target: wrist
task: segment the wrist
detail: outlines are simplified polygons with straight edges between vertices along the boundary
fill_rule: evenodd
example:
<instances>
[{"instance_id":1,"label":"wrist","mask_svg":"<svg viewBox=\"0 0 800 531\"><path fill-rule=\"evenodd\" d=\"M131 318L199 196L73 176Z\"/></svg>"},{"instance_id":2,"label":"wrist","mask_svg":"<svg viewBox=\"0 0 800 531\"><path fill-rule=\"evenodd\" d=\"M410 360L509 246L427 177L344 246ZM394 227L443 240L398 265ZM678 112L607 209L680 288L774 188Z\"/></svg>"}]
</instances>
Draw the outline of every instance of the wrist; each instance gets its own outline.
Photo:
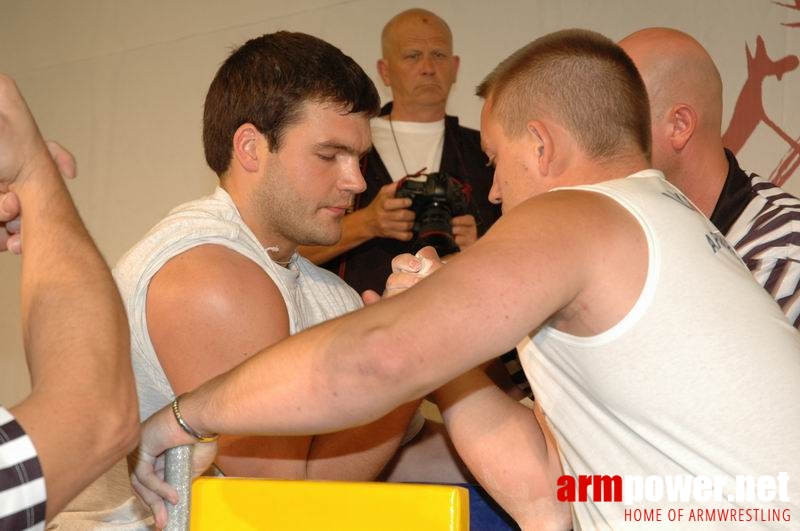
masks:
<instances>
[{"instance_id":1,"label":"wrist","mask_svg":"<svg viewBox=\"0 0 800 531\"><path fill-rule=\"evenodd\" d=\"M181 409L181 401L185 395L178 395L173 401L171 407L172 413L176 424L184 433L192 438L192 443L201 442L205 443L215 441L220 435L216 433L210 433L197 430L198 424L196 419L193 425L187 420L185 416L187 408Z\"/></svg>"},{"instance_id":2,"label":"wrist","mask_svg":"<svg viewBox=\"0 0 800 531\"><path fill-rule=\"evenodd\" d=\"M8 184L8 189L21 197L25 195L31 184L36 183L37 189L43 185L49 186L52 182L62 186L61 178L55 165L48 153L46 148L43 143L40 149L36 156L31 157L23 162L13 179Z\"/></svg>"}]
</instances>

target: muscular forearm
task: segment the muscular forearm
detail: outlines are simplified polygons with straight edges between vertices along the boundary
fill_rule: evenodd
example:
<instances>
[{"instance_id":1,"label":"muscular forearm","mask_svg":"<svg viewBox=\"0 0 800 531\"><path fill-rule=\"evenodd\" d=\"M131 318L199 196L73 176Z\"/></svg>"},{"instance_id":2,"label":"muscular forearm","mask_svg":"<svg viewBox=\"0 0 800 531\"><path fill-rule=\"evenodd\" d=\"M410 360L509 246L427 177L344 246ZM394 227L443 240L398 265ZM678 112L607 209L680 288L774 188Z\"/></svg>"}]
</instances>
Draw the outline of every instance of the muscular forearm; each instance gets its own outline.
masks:
<instances>
[{"instance_id":1,"label":"muscular forearm","mask_svg":"<svg viewBox=\"0 0 800 531\"><path fill-rule=\"evenodd\" d=\"M298 246L299 253L317 265L324 263L366 242L375 237L374 233L370 229L370 225L366 221L367 210L358 210L346 215L342 219L342 237L336 244L329 246Z\"/></svg>"},{"instance_id":2,"label":"muscular forearm","mask_svg":"<svg viewBox=\"0 0 800 531\"><path fill-rule=\"evenodd\" d=\"M42 144L43 157L34 160L11 188L20 198L24 220L24 248L22 275L22 317L25 349L31 374L32 395L13 410L34 441L44 468L48 493L48 516L52 515L94 478L132 448L137 436L137 407L129 356L129 333L123 308L109 271L82 224L64 184ZM81 457L81 468L74 467L74 456Z\"/></svg>"},{"instance_id":3,"label":"muscular forearm","mask_svg":"<svg viewBox=\"0 0 800 531\"><path fill-rule=\"evenodd\" d=\"M561 529L569 525L569 505L557 501L555 497L556 483L560 470L557 452L549 434L538 423L533 411L513 400L495 386L481 370L474 370L435 391L435 398L442 412L448 432L459 454L474 475L500 505L525 529Z\"/></svg>"},{"instance_id":4,"label":"muscular forearm","mask_svg":"<svg viewBox=\"0 0 800 531\"><path fill-rule=\"evenodd\" d=\"M364 481L374 480L397 450L411 418L419 405L419 401L414 401L400 407L378 420L364 426L330 434L315 436L310 449L306 476L310 479L322 479Z\"/></svg>"}]
</instances>

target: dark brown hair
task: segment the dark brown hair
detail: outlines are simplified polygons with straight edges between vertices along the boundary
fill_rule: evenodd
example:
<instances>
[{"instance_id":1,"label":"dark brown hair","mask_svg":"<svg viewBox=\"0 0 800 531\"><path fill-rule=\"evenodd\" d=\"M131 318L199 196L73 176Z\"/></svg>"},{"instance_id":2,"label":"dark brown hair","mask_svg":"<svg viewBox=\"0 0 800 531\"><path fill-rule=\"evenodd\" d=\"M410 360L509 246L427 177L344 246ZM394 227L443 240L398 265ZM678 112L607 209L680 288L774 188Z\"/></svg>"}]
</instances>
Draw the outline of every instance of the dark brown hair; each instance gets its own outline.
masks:
<instances>
[{"instance_id":1,"label":"dark brown hair","mask_svg":"<svg viewBox=\"0 0 800 531\"><path fill-rule=\"evenodd\" d=\"M376 116L379 110L380 99L372 81L355 61L327 42L306 34L281 31L250 40L235 50L221 66L211 84L205 100L203 126L203 141L207 163L220 176L230 167L233 134L243 123L251 123L266 137L271 151L278 151L286 128L297 121L306 102L329 103L340 105L343 113L364 113L369 117Z\"/></svg>"},{"instance_id":2,"label":"dark brown hair","mask_svg":"<svg viewBox=\"0 0 800 531\"><path fill-rule=\"evenodd\" d=\"M523 47L499 64L477 88L477 95L491 100L493 112L509 136L517 136L524 132L529 121L545 117L556 120L565 127L589 156L596 158L617 156L634 147L641 151L649 160L651 151L649 104L644 84L633 62L618 45L604 36L587 30L571 29L548 34Z\"/></svg>"}]
</instances>

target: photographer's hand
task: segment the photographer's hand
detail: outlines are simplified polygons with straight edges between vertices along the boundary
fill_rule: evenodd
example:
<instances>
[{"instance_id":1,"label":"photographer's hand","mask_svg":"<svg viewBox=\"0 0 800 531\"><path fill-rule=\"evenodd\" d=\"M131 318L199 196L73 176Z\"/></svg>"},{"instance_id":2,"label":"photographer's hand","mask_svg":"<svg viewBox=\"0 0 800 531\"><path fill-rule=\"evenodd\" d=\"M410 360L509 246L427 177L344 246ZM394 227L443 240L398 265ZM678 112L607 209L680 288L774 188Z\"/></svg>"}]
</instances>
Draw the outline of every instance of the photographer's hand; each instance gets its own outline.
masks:
<instances>
[{"instance_id":1,"label":"photographer's hand","mask_svg":"<svg viewBox=\"0 0 800 531\"><path fill-rule=\"evenodd\" d=\"M466 215L458 216L452 218L452 225L453 233L456 242L462 250L468 247L477 241L478 237L476 220L472 215L468 214Z\"/></svg>"},{"instance_id":2,"label":"photographer's hand","mask_svg":"<svg viewBox=\"0 0 800 531\"><path fill-rule=\"evenodd\" d=\"M413 224L415 217L415 213L409 209L412 203L410 198L395 198L395 194L398 183L394 182L383 186L370 204L365 208L366 222L374 237L391 238L403 241L410 241L413 236Z\"/></svg>"}]
</instances>

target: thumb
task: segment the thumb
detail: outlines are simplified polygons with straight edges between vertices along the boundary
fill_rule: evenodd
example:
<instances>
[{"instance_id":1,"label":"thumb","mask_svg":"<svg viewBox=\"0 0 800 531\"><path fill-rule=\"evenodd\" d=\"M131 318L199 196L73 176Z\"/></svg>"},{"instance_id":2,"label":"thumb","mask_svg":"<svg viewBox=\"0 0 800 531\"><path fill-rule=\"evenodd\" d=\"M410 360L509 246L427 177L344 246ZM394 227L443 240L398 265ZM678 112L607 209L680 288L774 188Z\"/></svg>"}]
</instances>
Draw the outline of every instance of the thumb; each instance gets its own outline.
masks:
<instances>
[{"instance_id":1,"label":"thumb","mask_svg":"<svg viewBox=\"0 0 800 531\"><path fill-rule=\"evenodd\" d=\"M20 207L19 198L12 191L7 193L0 193L0 221L5 222L9 221L20 215Z\"/></svg>"},{"instance_id":2,"label":"thumb","mask_svg":"<svg viewBox=\"0 0 800 531\"><path fill-rule=\"evenodd\" d=\"M390 196L394 196L399 183L399 181L396 181L389 184L387 184L381 187L380 192L381 194Z\"/></svg>"},{"instance_id":3,"label":"thumb","mask_svg":"<svg viewBox=\"0 0 800 531\"><path fill-rule=\"evenodd\" d=\"M442 262L437 252L434 247L430 246L425 246L417 252L415 256L418 258L426 258L435 262Z\"/></svg>"},{"instance_id":4,"label":"thumb","mask_svg":"<svg viewBox=\"0 0 800 531\"><path fill-rule=\"evenodd\" d=\"M365 305L370 305L380 301L381 297L376 291L372 290L366 290L361 294L362 300Z\"/></svg>"},{"instance_id":5,"label":"thumb","mask_svg":"<svg viewBox=\"0 0 800 531\"><path fill-rule=\"evenodd\" d=\"M59 171L63 178L75 179L77 173L77 166L73 154L56 141L47 141L46 144L52 158L55 162Z\"/></svg>"}]
</instances>

